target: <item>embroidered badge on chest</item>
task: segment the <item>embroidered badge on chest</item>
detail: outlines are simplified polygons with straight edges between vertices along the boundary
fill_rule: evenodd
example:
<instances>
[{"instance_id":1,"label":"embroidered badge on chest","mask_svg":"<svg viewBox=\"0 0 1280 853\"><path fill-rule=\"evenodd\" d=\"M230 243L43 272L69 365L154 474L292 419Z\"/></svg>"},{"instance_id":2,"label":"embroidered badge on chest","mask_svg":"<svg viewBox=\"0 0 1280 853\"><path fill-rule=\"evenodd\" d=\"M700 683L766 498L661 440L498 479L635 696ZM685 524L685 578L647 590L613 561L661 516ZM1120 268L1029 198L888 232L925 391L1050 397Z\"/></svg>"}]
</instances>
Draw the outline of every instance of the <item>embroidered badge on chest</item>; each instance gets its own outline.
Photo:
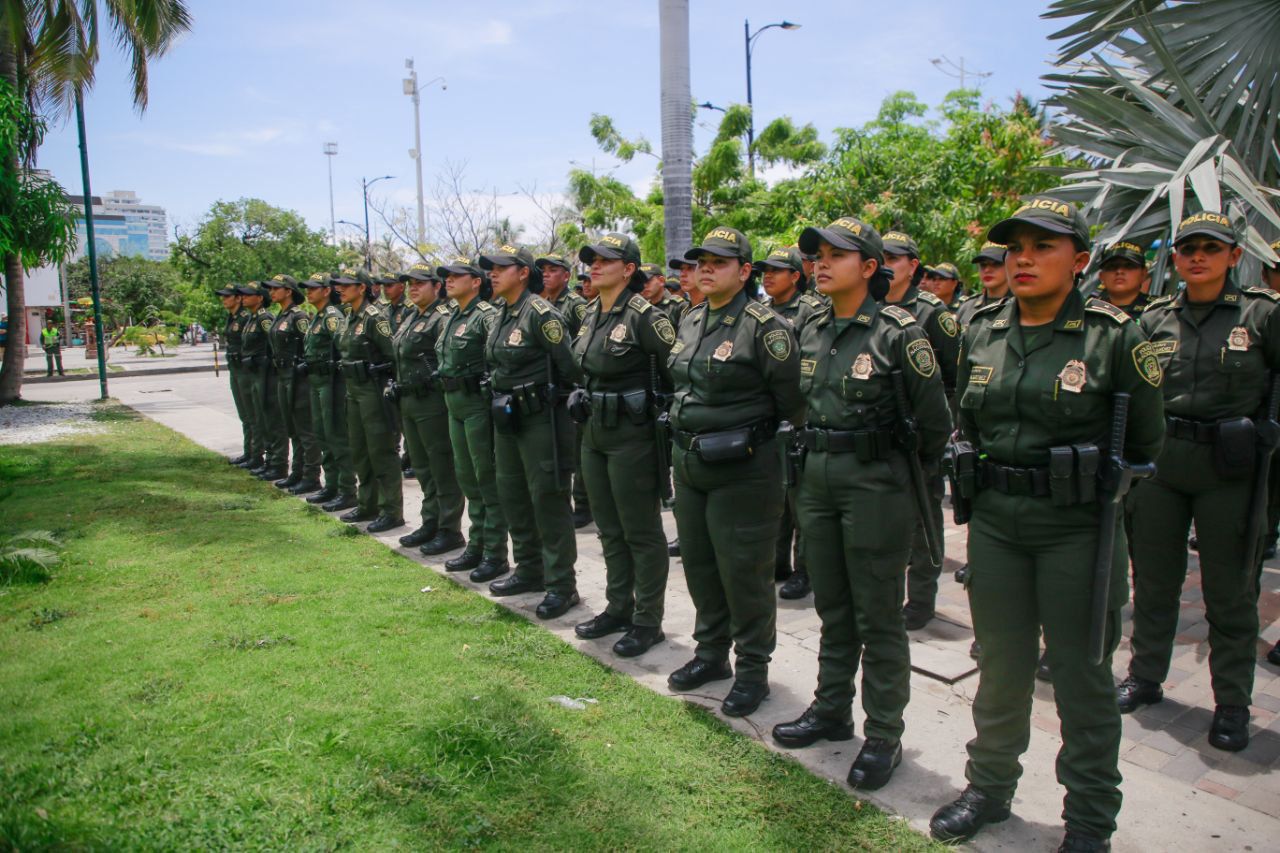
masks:
<instances>
[{"instance_id":1,"label":"embroidered badge on chest","mask_svg":"<svg viewBox=\"0 0 1280 853\"><path fill-rule=\"evenodd\" d=\"M507 344L511 346L519 346L522 342L523 337L521 329L517 328L512 330L507 339Z\"/></svg>"},{"instance_id":2,"label":"embroidered badge on chest","mask_svg":"<svg viewBox=\"0 0 1280 853\"><path fill-rule=\"evenodd\" d=\"M1068 362L1058 375L1061 390L1073 393L1080 393L1083 389L1087 379L1086 365L1082 361L1073 359Z\"/></svg>"},{"instance_id":3,"label":"embroidered badge on chest","mask_svg":"<svg viewBox=\"0 0 1280 853\"><path fill-rule=\"evenodd\" d=\"M1233 351L1248 351L1250 340L1248 330L1242 326L1237 326L1230 331L1227 338L1227 349Z\"/></svg>"},{"instance_id":4,"label":"embroidered badge on chest","mask_svg":"<svg viewBox=\"0 0 1280 853\"><path fill-rule=\"evenodd\" d=\"M851 369L851 374L852 378L860 380L868 380L872 376L873 370L873 364L870 354L865 352L859 354L855 359Z\"/></svg>"},{"instance_id":5,"label":"embroidered badge on chest","mask_svg":"<svg viewBox=\"0 0 1280 853\"><path fill-rule=\"evenodd\" d=\"M713 353L712 358L723 362L728 360L732 354L733 350L733 340L725 340L719 344Z\"/></svg>"},{"instance_id":6,"label":"embroidered badge on chest","mask_svg":"<svg viewBox=\"0 0 1280 853\"><path fill-rule=\"evenodd\" d=\"M626 334L626 329L625 324L619 323L612 328L609 334L609 340L615 342L621 342L625 340Z\"/></svg>"}]
</instances>

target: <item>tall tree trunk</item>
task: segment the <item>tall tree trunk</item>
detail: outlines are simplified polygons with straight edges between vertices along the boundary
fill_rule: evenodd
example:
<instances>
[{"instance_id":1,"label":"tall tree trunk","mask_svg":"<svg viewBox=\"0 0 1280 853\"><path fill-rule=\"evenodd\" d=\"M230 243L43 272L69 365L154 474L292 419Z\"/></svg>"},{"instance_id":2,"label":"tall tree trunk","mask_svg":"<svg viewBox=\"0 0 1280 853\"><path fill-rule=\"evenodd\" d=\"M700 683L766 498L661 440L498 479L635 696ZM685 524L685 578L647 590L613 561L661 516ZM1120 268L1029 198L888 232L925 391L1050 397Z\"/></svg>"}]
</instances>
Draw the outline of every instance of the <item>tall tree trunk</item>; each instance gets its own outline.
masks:
<instances>
[{"instance_id":1,"label":"tall tree trunk","mask_svg":"<svg viewBox=\"0 0 1280 853\"><path fill-rule=\"evenodd\" d=\"M659 0L660 30L660 85L662 144L662 171L664 206L664 234L667 258L679 256L693 246L692 223L692 105L690 69L688 0Z\"/></svg>"},{"instance_id":2,"label":"tall tree trunk","mask_svg":"<svg viewBox=\"0 0 1280 853\"><path fill-rule=\"evenodd\" d=\"M0 368L0 407L20 398L26 353L26 328L24 282L24 272L21 260L16 254L5 253L3 263L6 291L6 312L8 316L7 340ZM0 74L21 98L22 91L19 87L17 55L7 38L0 34ZM3 166L13 175L17 175L21 166L16 146Z\"/></svg>"}]
</instances>

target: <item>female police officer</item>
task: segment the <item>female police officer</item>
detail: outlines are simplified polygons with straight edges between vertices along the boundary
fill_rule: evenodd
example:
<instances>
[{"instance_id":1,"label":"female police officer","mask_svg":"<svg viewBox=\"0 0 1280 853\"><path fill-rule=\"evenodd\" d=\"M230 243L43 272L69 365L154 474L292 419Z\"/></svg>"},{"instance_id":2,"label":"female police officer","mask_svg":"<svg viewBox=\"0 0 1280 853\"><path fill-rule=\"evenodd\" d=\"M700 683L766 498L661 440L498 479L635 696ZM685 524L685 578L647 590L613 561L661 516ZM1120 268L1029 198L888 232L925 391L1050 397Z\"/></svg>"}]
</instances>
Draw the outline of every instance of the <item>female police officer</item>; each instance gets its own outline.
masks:
<instances>
[{"instance_id":1,"label":"female police officer","mask_svg":"<svg viewBox=\"0 0 1280 853\"><path fill-rule=\"evenodd\" d=\"M859 657L862 661L866 740L847 777L851 786L872 791L886 784L901 759L903 713L909 697L910 652L901 609L907 563L918 512L912 493L911 462L902 453L919 454L929 463L940 458L951 424L938 364L923 328L906 309L880 303L893 274L884 265L882 238L872 226L847 216L822 229L806 228L799 241L803 251L817 254L815 272L818 289L832 299L800 331L801 385L808 402L807 424L796 436L807 454L797 489L797 509L821 628L818 687L815 700L799 719L774 727L774 740L787 747L806 746L819 739L846 740L852 737L851 710ZM899 447L894 437L910 415L921 424L918 446Z\"/></svg>"},{"instance_id":2,"label":"female police officer","mask_svg":"<svg viewBox=\"0 0 1280 853\"><path fill-rule=\"evenodd\" d=\"M977 488L970 522L967 584L976 639L981 643L980 678L973 709L977 737L968 744L967 787L959 799L938 810L930 821L933 837L950 842L972 837L985 823L1006 819L1020 773L1019 756L1027 747L1040 632L1043 627L1063 742L1057 761L1058 781L1067 788L1063 811L1067 833L1061 850L1107 850L1120 804L1118 757L1121 729L1112 687L1110 658L1119 637L1119 611L1125 599L1126 544L1121 528L1108 554L1098 555L1104 513L1097 494L1110 479L1098 480L1093 465L1110 453L1141 464L1156 457L1163 435L1160 368L1140 329L1119 309L1098 300L1085 300L1074 285L1088 263L1088 226L1076 207L1049 197L1034 197L988 233L990 240L1008 245L1006 260L1014 296L976 313L962 342L957 391L961 430L977 454ZM1107 447L1119 391L1132 397L1122 447ZM1110 594L1100 614L1092 614L1093 576L1098 559L1111 570ZM1089 658L1092 619L1106 630L1099 664Z\"/></svg>"},{"instance_id":3,"label":"female police officer","mask_svg":"<svg viewBox=\"0 0 1280 853\"><path fill-rule=\"evenodd\" d=\"M505 245L480 259L481 267L492 272L494 294L503 300L487 341L485 353L492 388L498 488L510 531L516 568L512 575L490 584L490 593L500 596L547 590L535 613L541 619L557 618L579 602L575 580L576 542L571 510L569 480L574 439L564 408L565 393L580 377L570 349L564 318L534 291L540 290L541 275L528 248Z\"/></svg>"},{"instance_id":4,"label":"female police officer","mask_svg":"<svg viewBox=\"0 0 1280 853\"><path fill-rule=\"evenodd\" d=\"M307 498L308 503L321 504L324 511L331 512L356 507L356 480L347 439L345 383L338 368L336 341L339 330L345 322L338 295L327 273L317 273L309 277L303 284L308 302L316 309L303 342L303 350L310 390L312 425L321 448L321 466L324 473L324 490Z\"/></svg>"},{"instance_id":5,"label":"female police officer","mask_svg":"<svg viewBox=\"0 0 1280 853\"><path fill-rule=\"evenodd\" d=\"M665 458L666 435L655 429L665 387L666 361L675 337L675 328L665 314L640 294L645 282L639 247L626 235L613 233L580 250L579 258L590 267L599 297L589 306L574 346L574 355L584 375L586 388L575 391L570 401L570 415L583 425L581 465L607 565L606 610L574 628L579 637L594 639L623 631L628 632L613 647L621 657L638 656L665 638L661 628L669 562L660 514L661 480L668 476Z\"/></svg>"},{"instance_id":6,"label":"female police officer","mask_svg":"<svg viewBox=\"0 0 1280 853\"><path fill-rule=\"evenodd\" d=\"M746 236L733 228L716 227L685 258L697 261L697 285L708 298L686 314L669 360L675 388L670 417L674 432L675 513L686 579L696 611L696 657L668 677L671 688L683 691L735 675L727 660L732 644L737 654L736 679L721 707L726 716L744 716L754 712L769 692L766 670L776 643L776 599L773 586L774 551L783 496L781 455L774 442L779 420L798 421L805 405L798 386L799 361L793 333L786 322L749 296L746 288L751 278L751 249Z\"/></svg>"},{"instance_id":7,"label":"female police officer","mask_svg":"<svg viewBox=\"0 0 1280 853\"><path fill-rule=\"evenodd\" d=\"M1248 553L1258 554L1258 541L1247 541L1253 514L1265 509L1252 503L1255 477L1259 475L1256 419L1265 415L1272 378L1280 372L1280 297L1269 288L1239 287L1231 272L1243 253L1228 219L1219 213L1201 212L1182 220L1175 238L1174 265L1187 286L1180 294L1151 302L1140 321L1165 369L1167 380L1163 389L1168 415L1168 437L1155 478L1137 491L1131 516L1134 558L1134 626L1129 676L1117 688L1122 713L1161 700L1179 617L1179 600L1186 573L1186 535L1191 520L1196 524L1204 600L1209 624L1209 661L1216 707L1208 742L1219 750L1238 751L1247 745L1257 632L1258 564L1248 564Z\"/></svg>"}]
</instances>

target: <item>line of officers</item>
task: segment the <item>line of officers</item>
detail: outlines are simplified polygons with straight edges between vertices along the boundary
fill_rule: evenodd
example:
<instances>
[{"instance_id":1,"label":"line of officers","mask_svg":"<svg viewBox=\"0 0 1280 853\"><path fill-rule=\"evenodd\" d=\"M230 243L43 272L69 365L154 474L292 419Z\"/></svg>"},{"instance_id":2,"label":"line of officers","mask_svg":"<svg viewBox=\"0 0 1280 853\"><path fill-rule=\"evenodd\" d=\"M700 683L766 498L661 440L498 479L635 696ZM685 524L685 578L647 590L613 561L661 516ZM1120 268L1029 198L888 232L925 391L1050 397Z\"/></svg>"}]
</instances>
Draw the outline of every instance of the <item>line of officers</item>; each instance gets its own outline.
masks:
<instances>
[{"instance_id":1,"label":"line of officers","mask_svg":"<svg viewBox=\"0 0 1280 853\"><path fill-rule=\"evenodd\" d=\"M772 732L785 748L853 739L853 698L861 683L864 739L847 779L858 790L882 788L901 761L910 667L907 633L932 619L942 558L943 455L950 461L952 504L970 525L964 582L970 599L980 670L964 792L931 820L934 837L957 842L1008 816L1030 732L1031 700L1037 668L1052 681L1063 734L1056 774L1065 788L1063 850L1107 850L1120 806L1120 714L1159 699L1173 649L1191 522L1197 527L1216 708L1209 741L1231 751L1247 745L1262 549L1274 547L1277 501L1257 494L1275 439L1280 322L1276 291L1237 283L1238 239L1225 216L1201 212L1181 223L1172 259L1186 288L1154 302L1144 295L1145 259L1140 247L1120 242L1104 250L1098 297L1085 298L1077 286L1091 261L1089 228L1074 205L1038 196L993 228L975 258L982 290L962 300L955 265L923 266L912 237L845 216L755 260L746 234L720 226L669 266L679 277L669 285L627 234L608 234L580 251L585 298L570 287L571 262L516 246L379 278L357 270L225 287L227 357L246 440L239 465L374 532L402 526L400 435L423 493L421 525L399 541L430 555L459 552L444 563L501 596L540 592L539 618L558 618L577 604L575 528L595 519L607 568L606 608L575 628L587 640L619 635L614 653L633 658L660 643L670 556L678 552L695 611L695 657L668 677L677 692L733 678L722 712L749 716L769 694L768 667L776 641L777 579L797 598L812 592L821 624L818 684L810 707ZM1135 610L1130 675L1117 689L1110 674L1132 557ZM1155 474L1126 496L1117 473L1155 465ZM659 513L672 505L679 540L667 543ZM1124 502L1118 531L1106 505ZM1280 267L1265 279L1280 288Z\"/></svg>"}]
</instances>

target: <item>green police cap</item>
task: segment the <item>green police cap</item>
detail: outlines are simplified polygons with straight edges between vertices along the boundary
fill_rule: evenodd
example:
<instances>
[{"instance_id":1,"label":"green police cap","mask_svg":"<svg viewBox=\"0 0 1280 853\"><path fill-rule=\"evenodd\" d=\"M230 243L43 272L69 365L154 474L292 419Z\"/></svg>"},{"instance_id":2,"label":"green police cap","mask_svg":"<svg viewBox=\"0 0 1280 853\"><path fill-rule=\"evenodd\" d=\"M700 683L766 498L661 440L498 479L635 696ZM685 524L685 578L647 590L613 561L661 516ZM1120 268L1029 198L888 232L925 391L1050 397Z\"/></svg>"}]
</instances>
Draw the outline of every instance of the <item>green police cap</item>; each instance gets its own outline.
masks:
<instances>
[{"instance_id":1,"label":"green police cap","mask_svg":"<svg viewBox=\"0 0 1280 853\"><path fill-rule=\"evenodd\" d=\"M758 268L765 267L776 269L783 269L803 273L803 265L801 255L798 249L793 247L776 248L765 258L754 262L753 266Z\"/></svg>"},{"instance_id":2,"label":"green police cap","mask_svg":"<svg viewBox=\"0 0 1280 853\"><path fill-rule=\"evenodd\" d=\"M236 285L235 289L238 294L244 296L261 296L262 294L256 282L248 282L248 283Z\"/></svg>"},{"instance_id":3,"label":"green police cap","mask_svg":"<svg viewBox=\"0 0 1280 853\"><path fill-rule=\"evenodd\" d=\"M440 281L440 277L435 268L428 264L422 263L416 263L406 270L400 273L396 277L399 282L421 281Z\"/></svg>"},{"instance_id":4,"label":"green police cap","mask_svg":"<svg viewBox=\"0 0 1280 853\"><path fill-rule=\"evenodd\" d=\"M329 287L331 283L329 274L325 273L315 273L302 282L301 286L309 289Z\"/></svg>"},{"instance_id":5,"label":"green police cap","mask_svg":"<svg viewBox=\"0 0 1280 853\"><path fill-rule=\"evenodd\" d=\"M660 276L665 277L665 274L659 265L652 263L645 263L640 265L639 269L644 275L646 280Z\"/></svg>"},{"instance_id":6,"label":"green police cap","mask_svg":"<svg viewBox=\"0 0 1280 853\"><path fill-rule=\"evenodd\" d=\"M330 276L330 283L334 285L351 285L361 283L366 283L360 276L363 271L358 271L351 268L343 268L339 272L335 273Z\"/></svg>"},{"instance_id":7,"label":"green police cap","mask_svg":"<svg viewBox=\"0 0 1280 853\"><path fill-rule=\"evenodd\" d=\"M920 256L917 243L908 235L899 231L888 231L882 237L883 250L885 254L904 255L918 259Z\"/></svg>"},{"instance_id":8,"label":"green police cap","mask_svg":"<svg viewBox=\"0 0 1280 853\"><path fill-rule=\"evenodd\" d=\"M273 288L282 287L291 290L296 296L301 297L302 293L300 286L296 279L291 276L284 274L277 274L266 283L269 288Z\"/></svg>"},{"instance_id":9,"label":"green police cap","mask_svg":"<svg viewBox=\"0 0 1280 853\"><path fill-rule=\"evenodd\" d=\"M238 286L233 283L221 288L215 290L215 294L221 297L239 295Z\"/></svg>"},{"instance_id":10,"label":"green police cap","mask_svg":"<svg viewBox=\"0 0 1280 853\"><path fill-rule=\"evenodd\" d=\"M825 228L808 227L801 233L798 243L801 251L810 254L816 254L820 244L824 242L835 247L859 252L883 265L884 259L884 249L882 239L878 231L871 225L852 217L842 217L835 220Z\"/></svg>"},{"instance_id":11,"label":"green police cap","mask_svg":"<svg viewBox=\"0 0 1280 853\"><path fill-rule=\"evenodd\" d=\"M557 266L567 271L570 271L570 262L560 254L556 253L548 253L535 259L535 264L539 269L543 269L546 265L552 265Z\"/></svg>"},{"instance_id":12,"label":"green police cap","mask_svg":"<svg viewBox=\"0 0 1280 853\"><path fill-rule=\"evenodd\" d=\"M1203 211L1184 218L1179 224L1174 241L1175 245L1187 238L1199 235L1211 237L1233 245L1237 244L1237 238L1228 218L1220 213L1207 211Z\"/></svg>"},{"instance_id":13,"label":"green police cap","mask_svg":"<svg viewBox=\"0 0 1280 853\"><path fill-rule=\"evenodd\" d=\"M704 253L724 257L734 257L745 263L750 263L752 253L749 239L740 231L729 227L717 226L709 231L704 238L701 246L693 247L685 253L685 259L696 262Z\"/></svg>"},{"instance_id":14,"label":"green police cap","mask_svg":"<svg viewBox=\"0 0 1280 853\"><path fill-rule=\"evenodd\" d=\"M988 239L997 243L1007 244L1015 228L1020 224L1029 224L1054 233L1072 236L1082 247L1091 244L1088 226L1083 215L1075 205L1049 196L1034 196L1021 206L1009 217L997 223L988 231Z\"/></svg>"},{"instance_id":15,"label":"green police cap","mask_svg":"<svg viewBox=\"0 0 1280 853\"><path fill-rule=\"evenodd\" d=\"M1118 259L1125 260L1142 267L1146 267L1146 259L1142 248L1134 243L1121 241L1111 244L1105 248L1102 255L1101 264L1105 267L1108 262Z\"/></svg>"},{"instance_id":16,"label":"green police cap","mask_svg":"<svg viewBox=\"0 0 1280 853\"><path fill-rule=\"evenodd\" d=\"M1007 251L1006 246L1001 244L990 241L986 241L976 255L971 259L971 263L977 264L981 261L987 261L1000 264L1004 262Z\"/></svg>"},{"instance_id":17,"label":"green police cap","mask_svg":"<svg viewBox=\"0 0 1280 853\"><path fill-rule=\"evenodd\" d=\"M401 279L399 273L387 271L373 276L373 281L380 285L387 285L400 283Z\"/></svg>"},{"instance_id":18,"label":"green police cap","mask_svg":"<svg viewBox=\"0 0 1280 853\"><path fill-rule=\"evenodd\" d=\"M494 252L482 254L479 259L479 265L484 270L491 270L496 266L502 266L517 265L524 266L532 270L536 269L534 258L530 250L524 247L505 243Z\"/></svg>"},{"instance_id":19,"label":"green police cap","mask_svg":"<svg viewBox=\"0 0 1280 853\"><path fill-rule=\"evenodd\" d=\"M579 282L589 282L591 277L589 273L580 273L576 276Z\"/></svg>"},{"instance_id":20,"label":"green police cap","mask_svg":"<svg viewBox=\"0 0 1280 853\"><path fill-rule=\"evenodd\" d=\"M638 267L641 262L641 253L639 247L632 238L627 235L617 232L605 234L594 243L580 248L578 257L581 262L590 265L598 257L611 260L620 259L627 263L635 263Z\"/></svg>"},{"instance_id":21,"label":"green police cap","mask_svg":"<svg viewBox=\"0 0 1280 853\"><path fill-rule=\"evenodd\" d=\"M943 262L932 267L931 270L935 276L954 280L960 280L959 272L955 265L949 262Z\"/></svg>"},{"instance_id":22,"label":"green police cap","mask_svg":"<svg viewBox=\"0 0 1280 853\"><path fill-rule=\"evenodd\" d=\"M442 279L450 275L468 275L481 278L482 272L473 259L466 256L456 256L447 263L436 268L437 275Z\"/></svg>"},{"instance_id":23,"label":"green police cap","mask_svg":"<svg viewBox=\"0 0 1280 853\"><path fill-rule=\"evenodd\" d=\"M668 258L668 268L678 271L686 267L693 267L697 265L681 256L677 257Z\"/></svg>"}]
</instances>

